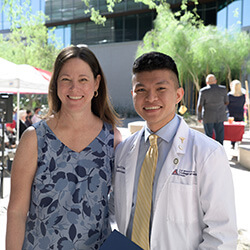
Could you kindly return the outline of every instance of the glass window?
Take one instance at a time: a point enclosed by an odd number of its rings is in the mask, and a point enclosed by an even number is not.
[[[217,16],[216,9],[216,4],[215,2],[213,3],[209,3],[204,6],[206,6],[205,13],[205,17],[204,24],[207,25],[216,25],[216,14]]]
[[[107,7],[106,0],[99,0],[99,5],[98,9],[100,10],[100,13],[107,13],[108,11],[107,12]]]
[[[93,43],[93,40],[97,41],[98,37],[97,37],[99,32],[98,25],[96,25],[92,22],[87,22],[86,25],[86,31],[85,35],[86,33],[85,40],[86,44],[90,44]]]
[[[96,0],[91,0],[88,2],[90,2],[89,5],[91,9],[93,6],[96,10],[98,7],[98,1]]]
[[[85,43],[86,35],[86,23],[79,23],[75,25],[74,36],[74,45],[80,44],[84,44]]]
[[[142,40],[144,36],[146,33],[147,32],[152,29],[152,25],[153,13],[143,13],[145,14],[140,14],[139,17],[139,40]]]
[[[53,0],[51,3],[51,21],[57,21],[62,20],[62,4],[61,0]]]
[[[105,26],[100,25],[98,26],[99,30],[98,37],[97,35],[97,40],[93,42],[101,44],[99,43],[107,43],[114,42],[114,30],[113,19],[107,19]]]
[[[149,8],[148,5],[144,4],[145,3],[140,3],[141,9],[148,9]]]
[[[73,2],[67,0],[63,0],[62,4],[63,4],[62,12],[63,20],[68,20],[73,19],[73,13],[74,9],[73,6]]]
[[[55,36],[55,39],[59,42],[57,43],[61,45],[62,43],[64,46],[64,31],[63,26],[58,26],[53,32]],[[48,42],[48,43],[52,43],[53,42],[49,37]],[[54,29],[52,28],[48,28],[50,31],[51,33],[51,29]]]
[[[75,40],[75,32],[76,24],[71,24],[70,26],[69,24],[71,32],[70,36],[71,40],[70,38],[70,44],[72,45],[76,45]]]
[[[45,3],[48,1],[42,0],[41,0],[41,11],[45,12]]]
[[[116,4],[114,8],[114,12],[121,12],[126,10],[126,1],[124,0],[119,3],[116,3]]]
[[[94,32],[93,33],[89,26],[88,28],[88,37],[87,44],[97,44],[110,43],[115,41],[115,34],[114,30],[113,19],[109,19],[105,22],[108,23],[104,26],[100,26],[98,25],[94,30]],[[97,32],[99,33],[95,33],[95,32]]]
[[[50,21],[51,23],[51,1],[53,0],[49,0],[45,1],[45,15],[49,17],[50,20],[45,21],[49,23]]]
[[[243,2],[243,21],[242,25],[245,27],[246,26],[250,26],[250,17],[249,13],[250,7],[250,1],[248,0],[242,0]]]
[[[204,14],[205,12],[203,8],[203,5],[199,5],[197,8],[197,13],[202,20],[204,20]]]
[[[115,18],[114,19],[114,27],[115,39],[114,37],[115,42],[122,42],[124,40],[123,37],[123,23],[124,17],[117,17]]]
[[[33,13],[35,14],[36,12],[41,11],[40,6],[40,2],[41,0],[40,1],[36,0],[32,0],[30,4],[31,4],[32,12]]]
[[[63,26],[57,26],[55,30],[54,29],[54,33],[56,37],[56,39],[64,44],[64,30]]]
[[[127,8],[128,12],[130,10],[140,9],[141,5],[140,7],[140,3],[135,3],[135,1],[133,0],[127,0]]]
[[[111,29],[112,25],[111,24],[111,20],[107,20],[105,26],[99,25],[96,24],[92,22],[88,22],[86,28],[87,26],[86,33],[86,39],[84,39],[85,43],[88,44],[97,44],[110,42],[112,38]]]
[[[74,3],[74,18],[82,18],[87,16],[87,14],[85,14],[86,7],[82,0],[75,0]]]
[[[70,45],[71,45],[71,25],[67,25],[66,27],[65,25],[64,32],[64,47],[66,47]]]
[[[235,26],[240,28],[241,26],[241,17],[242,13],[241,8],[241,2],[240,0],[236,0],[228,5],[228,28]]]
[[[226,7],[217,12],[217,25],[219,28],[226,29],[227,27],[227,9]]]
[[[137,31],[136,33],[137,29],[137,22],[136,15],[132,15],[130,16],[126,16],[125,19],[125,41],[130,41],[137,40],[137,35],[136,37]]]

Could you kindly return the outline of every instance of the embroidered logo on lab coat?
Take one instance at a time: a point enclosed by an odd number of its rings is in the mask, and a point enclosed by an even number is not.
[[[175,169],[172,174],[172,175],[183,176],[181,177],[192,176],[197,176],[197,172],[196,171],[192,171],[179,169]]]

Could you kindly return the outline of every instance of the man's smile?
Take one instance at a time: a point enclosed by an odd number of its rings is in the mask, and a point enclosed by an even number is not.
[[[147,110],[156,110],[161,108],[161,106],[152,106],[150,107],[145,107],[142,109]]]

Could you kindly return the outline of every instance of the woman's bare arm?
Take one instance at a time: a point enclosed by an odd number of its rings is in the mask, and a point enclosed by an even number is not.
[[[29,127],[23,134],[17,149],[14,160],[12,165],[11,176],[11,190],[10,197],[7,214],[7,222],[6,245],[6,250],[13,250],[22,249],[25,231],[25,225],[27,214],[29,209],[31,189],[32,183],[37,167],[37,138],[35,130],[33,127]]]

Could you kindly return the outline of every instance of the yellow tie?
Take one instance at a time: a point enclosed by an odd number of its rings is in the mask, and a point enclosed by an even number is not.
[[[133,223],[132,236],[132,240],[142,248],[145,250],[150,250],[149,241],[149,237],[150,217],[151,213],[152,193],[154,176],[157,163],[158,153],[157,140],[158,136],[154,134],[149,136],[150,146],[147,152],[141,169],[138,186],[136,205]]]

